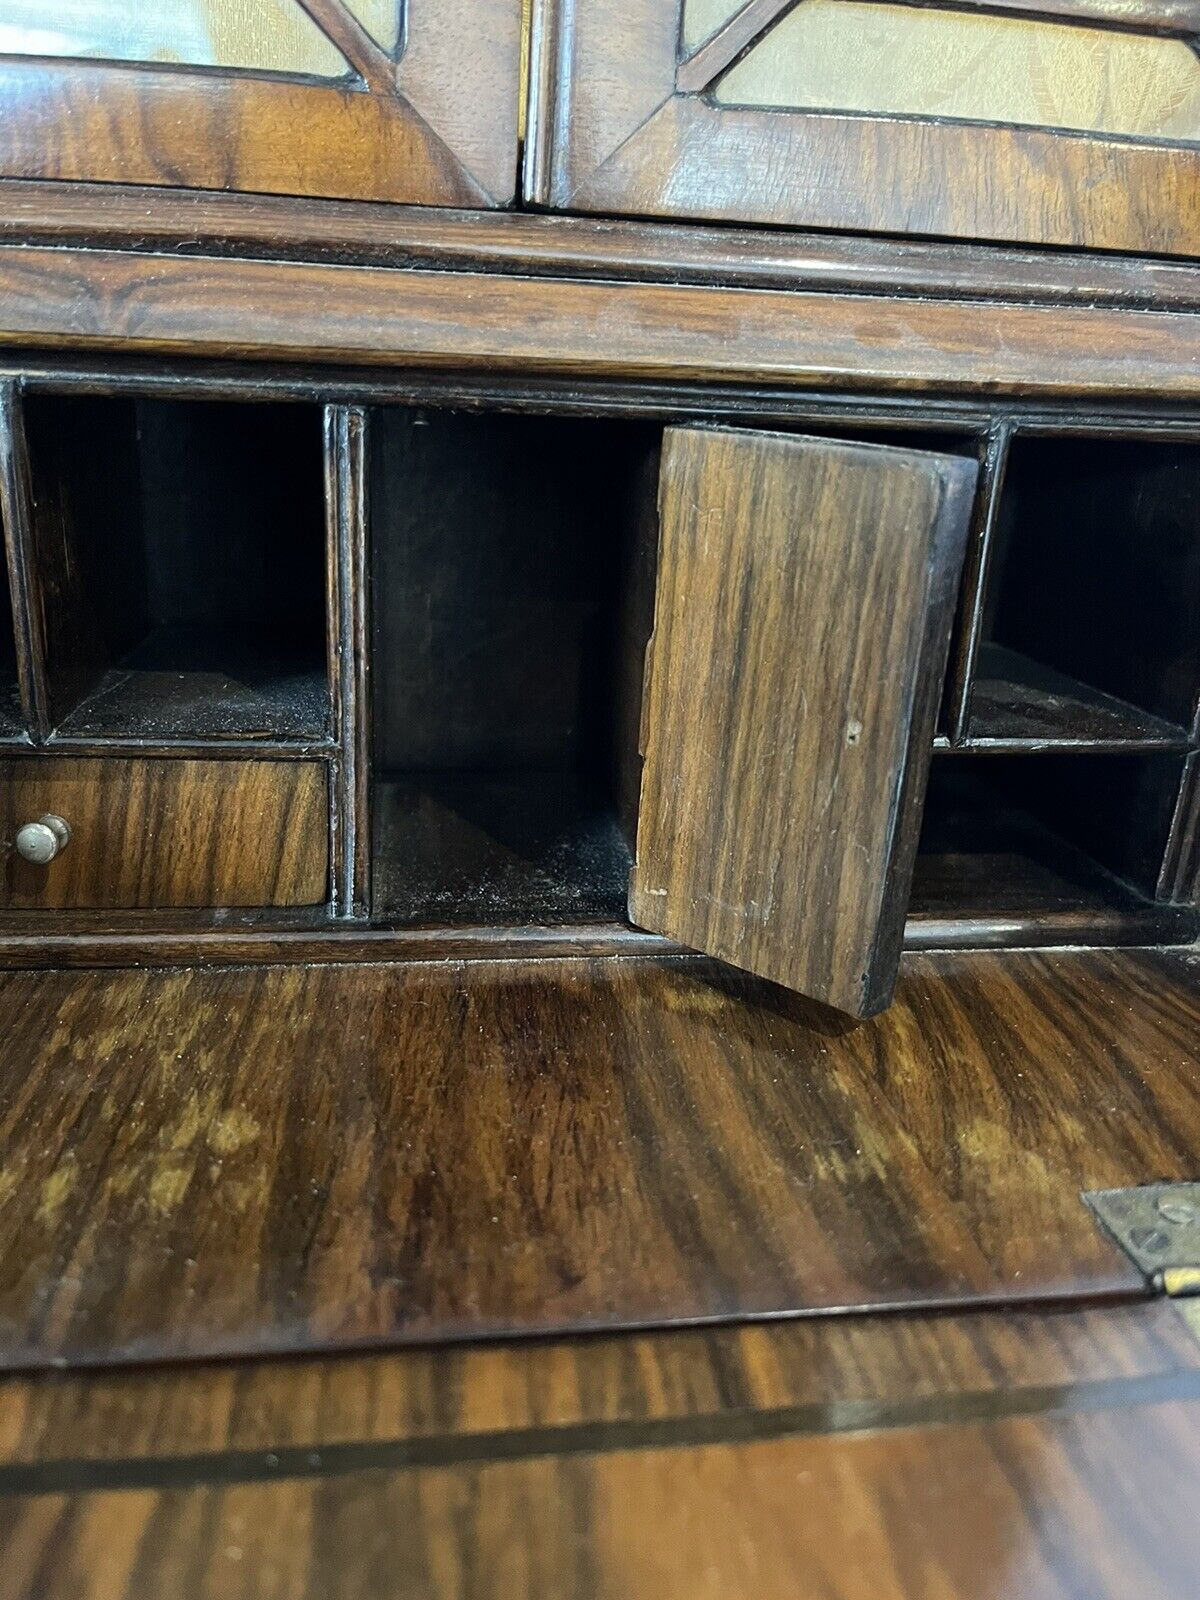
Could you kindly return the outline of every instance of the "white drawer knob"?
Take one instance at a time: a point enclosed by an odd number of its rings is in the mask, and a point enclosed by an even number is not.
[[[46,814],[36,821],[23,825],[16,834],[16,848],[19,855],[28,862],[39,865],[47,865],[57,857],[70,841],[71,831],[66,821],[57,815]]]

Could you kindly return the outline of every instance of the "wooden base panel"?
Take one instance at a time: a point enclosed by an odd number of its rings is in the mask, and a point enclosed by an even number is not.
[[[909,1600],[910,1596],[1115,1600],[1133,1594],[1184,1600],[1199,1552],[1190,1505],[1200,1404],[1200,1345],[1163,1301],[1105,1308],[843,1319],[581,1341],[8,1381],[0,1387],[0,1591],[6,1600],[131,1600],[167,1594],[416,1596],[752,1596],[769,1600],[817,1592],[842,1600]]]

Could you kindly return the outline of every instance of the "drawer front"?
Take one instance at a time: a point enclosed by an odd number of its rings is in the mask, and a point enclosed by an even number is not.
[[[328,771],[323,762],[97,759],[32,756],[0,762],[0,844],[4,865],[0,904],[9,909],[145,909],[314,905],[325,900],[328,874]],[[17,848],[18,831],[46,816],[62,818],[69,828],[69,841],[45,864],[26,860]]]
[[[1188,255],[1200,254],[1200,76],[1196,12],[1181,0],[1131,0],[1114,29],[1110,0],[925,0],[630,0],[617,9],[607,0],[541,0],[535,14],[533,111],[527,148],[527,190],[536,203],[578,210],[949,236]]]

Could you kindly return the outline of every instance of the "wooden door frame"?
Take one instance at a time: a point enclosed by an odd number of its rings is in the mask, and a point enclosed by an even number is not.
[[[706,91],[759,33],[751,33],[730,56],[709,41],[683,59],[681,0],[534,0],[531,110],[526,148],[525,189],[530,202],[555,209],[1025,242],[1175,255],[1200,255],[1200,148],[1037,128],[717,105]],[[1189,29],[1153,0],[1138,8],[1141,31],[1183,34]],[[1060,19],[1068,3],[1103,15],[1106,0],[1038,0],[1036,13]],[[789,6],[753,0],[721,33],[736,37],[739,19],[770,11],[772,27]],[[1034,0],[1009,0],[1008,9],[1034,10]]]
[[[0,177],[76,180],[362,199],[442,206],[493,207],[512,203],[516,187],[522,0],[408,0],[403,46],[395,61],[337,0],[296,0],[351,64],[345,79],[328,80],[242,70],[0,55]]]

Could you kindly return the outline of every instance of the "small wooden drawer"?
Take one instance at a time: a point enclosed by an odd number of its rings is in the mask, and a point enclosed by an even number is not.
[[[86,758],[37,756],[0,761],[0,849],[3,859],[0,906],[16,909],[144,909],[313,905],[325,900],[328,874],[328,771],[323,762]],[[16,846],[19,830],[46,817],[62,818],[71,833],[67,844],[45,865],[26,860]]]

